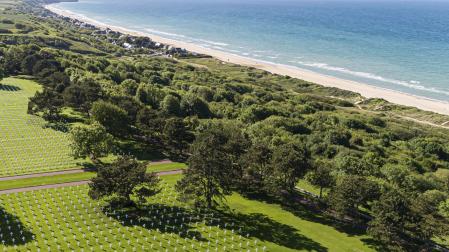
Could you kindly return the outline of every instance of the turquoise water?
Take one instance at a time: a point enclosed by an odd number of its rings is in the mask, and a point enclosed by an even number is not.
[[[155,0],[81,0],[77,3],[58,3],[57,7],[87,16],[107,24],[116,25],[165,37],[194,43],[211,48],[271,62],[295,66],[338,77],[359,81],[381,87],[438,100],[449,101],[449,1],[352,0]]]

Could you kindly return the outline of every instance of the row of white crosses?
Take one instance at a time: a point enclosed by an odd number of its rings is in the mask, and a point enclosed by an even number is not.
[[[66,187],[6,195],[0,196],[0,206],[4,206],[9,213],[17,215],[23,224],[10,224],[19,226],[10,229],[17,231],[0,230],[3,240],[11,242],[13,238],[19,245],[21,240],[26,238],[18,231],[28,227],[34,235],[33,240],[25,244],[11,247],[4,247],[4,249],[15,249],[23,247],[35,251],[65,250],[80,251],[96,251],[100,250],[111,251],[154,251],[258,251],[262,252],[267,249],[256,241],[250,238],[248,234],[242,236],[242,230],[231,223],[224,222],[212,214],[205,211],[200,213],[165,205],[174,202],[173,188],[165,183],[163,187],[165,192],[158,205],[150,205],[138,217],[132,216],[132,213],[120,212],[103,213],[100,209],[98,203],[89,199],[87,195],[88,186]],[[0,220],[3,224],[7,220]]]
[[[0,176],[7,176],[66,169],[75,167],[77,162],[70,155],[70,149],[68,145],[68,135],[52,129],[42,129],[45,123],[43,119],[38,117],[26,114],[28,99],[29,95],[21,90],[11,92],[0,88]]]

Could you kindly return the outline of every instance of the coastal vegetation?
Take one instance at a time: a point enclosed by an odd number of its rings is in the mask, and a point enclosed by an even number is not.
[[[92,168],[98,172],[90,185],[0,196],[1,215],[15,228],[1,246],[10,249],[106,249],[117,248],[142,250],[146,248],[195,250],[204,248],[282,251],[291,250],[339,251],[360,250],[416,251],[438,249],[449,235],[449,130],[440,124],[449,121],[449,117],[396,105],[378,99],[366,100],[354,92],[321,86],[286,76],[276,75],[260,70],[222,62],[212,58],[158,45],[149,39],[96,28],[82,22],[58,16],[42,8],[40,1],[26,1],[3,10],[0,28],[0,71],[5,78],[0,86],[0,110],[2,142],[0,157],[8,157],[0,170],[2,176],[68,169],[79,165]],[[185,169],[183,174],[158,178],[153,172],[172,169]],[[160,164],[160,170],[147,163],[161,157],[180,162],[175,164]],[[41,136],[24,145],[16,144],[28,134]],[[57,156],[49,159],[24,158],[28,155]],[[18,115],[30,124],[7,120]],[[1,233],[9,227],[2,220]],[[422,120],[440,127],[433,127]]]

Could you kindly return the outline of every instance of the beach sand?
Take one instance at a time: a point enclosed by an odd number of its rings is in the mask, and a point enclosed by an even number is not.
[[[189,51],[211,56],[222,61],[256,68],[280,75],[286,75],[325,86],[339,88],[356,92],[367,98],[382,98],[390,102],[407,106],[416,107],[423,110],[430,111],[442,114],[449,115],[449,103],[429,99],[369,85],[362,83],[321,74],[308,70],[286,65],[272,63],[253,59],[230,53],[220,51],[185,42],[164,38],[153,34],[135,31],[121,27],[109,25],[73,12],[60,9],[52,5],[46,5],[45,8],[59,15],[68,17],[92,24],[100,28],[107,28],[119,32],[139,36],[145,36],[150,37],[153,41],[176,47],[184,48]]]

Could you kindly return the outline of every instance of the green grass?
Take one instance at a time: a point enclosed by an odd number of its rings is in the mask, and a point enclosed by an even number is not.
[[[13,180],[5,181],[0,181],[0,190],[4,190],[18,188],[46,185],[80,181],[84,180],[88,180],[96,176],[96,174],[92,172],[80,172],[82,173],[66,174],[59,175],[44,177],[30,178]]]
[[[306,180],[305,179],[301,179],[297,184],[297,186],[296,187],[306,191],[314,194],[318,196],[320,193],[320,188],[311,184]],[[324,197],[327,193],[327,191],[325,188],[323,191],[323,195]]]
[[[129,212],[118,212],[106,214],[99,210],[99,205],[87,196],[88,186],[69,187],[0,196],[0,204],[5,209],[0,213],[2,221],[7,218],[8,222],[1,222],[1,231],[6,245],[0,245],[1,250],[12,251],[34,251],[40,250],[65,251],[75,250],[96,251],[106,250],[133,251],[174,251],[174,247],[181,251],[198,251],[201,246],[204,251],[209,247],[211,251],[219,250],[223,251],[226,245],[226,251],[240,251],[240,243],[244,251],[249,250],[254,251],[257,246],[262,252],[262,242],[255,243],[257,238],[253,237],[246,238],[239,235],[239,228],[244,228],[231,223],[208,211],[196,212],[174,199],[176,196],[171,185],[166,182],[163,187],[164,189],[158,196],[151,199],[150,204],[143,213],[139,213],[140,219],[135,215]],[[12,226],[10,231],[7,226]]]
[[[111,251],[120,250],[135,251],[174,251],[175,247],[180,251],[206,251],[209,247],[209,251],[223,251],[225,246],[227,251],[263,251],[263,246],[268,251],[371,251],[361,240],[368,236],[348,233],[327,224],[328,220],[305,209],[294,212],[283,210],[281,206],[247,199],[235,194],[226,199],[231,210],[213,211],[203,209],[198,211],[177,200],[173,185],[182,175],[162,176],[163,184],[161,193],[150,199],[146,210],[139,213],[126,210],[106,214],[99,210],[99,205],[87,196],[88,186],[68,187],[5,195],[0,195],[0,206],[5,208],[0,213],[0,219],[5,220],[0,223],[5,246],[0,244],[0,250],[13,251],[46,251],[50,249],[54,251],[71,250],[98,251],[102,250]]]
[[[42,118],[27,114],[28,98],[32,96],[41,89],[40,85],[32,81],[14,78],[6,78],[1,82],[0,93],[0,176],[9,176],[33,173],[63,170],[78,167],[77,162],[70,155],[70,151],[68,138],[66,134],[56,130],[45,127],[46,123]]]
[[[228,203],[231,209],[242,214],[263,220],[265,223],[260,225],[264,228],[258,230],[265,233],[260,237],[266,237],[267,243],[267,247],[269,251],[295,251],[299,250],[308,251],[373,251],[363,240],[369,240],[369,236],[362,234],[353,234],[357,232],[349,230],[345,231],[340,228],[330,225],[332,221],[318,214],[315,214],[306,209],[302,209],[296,212],[284,210],[280,205],[261,202],[253,200],[248,200],[237,194],[228,197]],[[271,225],[266,224],[271,222]]]
[[[187,165],[183,163],[181,163],[173,162],[173,163],[155,164],[150,164],[147,169],[148,172],[155,172],[170,171],[184,169],[188,168],[187,167]]]

